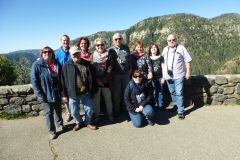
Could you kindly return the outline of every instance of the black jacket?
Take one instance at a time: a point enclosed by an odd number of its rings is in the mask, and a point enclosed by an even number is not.
[[[152,91],[152,87],[150,83],[146,83],[146,85],[143,81],[142,83],[144,83],[143,88],[143,92],[142,92],[145,96],[141,103],[138,103],[137,100],[136,95],[138,94],[133,87],[133,85],[138,85],[132,80],[131,79],[127,86],[125,90],[124,96],[124,100],[126,105],[127,110],[132,113],[136,113],[135,111],[137,107],[141,106],[145,107],[145,105],[152,105],[153,101]]]
[[[71,60],[64,64],[64,65],[62,69],[62,75],[61,79],[62,87],[62,96],[73,97],[79,96],[78,95],[77,88],[76,75],[76,71],[77,69],[72,60]],[[85,66],[86,65],[81,65],[82,67],[86,67],[87,71],[87,76],[88,82],[87,80],[88,86],[88,91],[91,97],[92,95],[93,88],[92,79],[92,75],[90,70],[89,67]]]

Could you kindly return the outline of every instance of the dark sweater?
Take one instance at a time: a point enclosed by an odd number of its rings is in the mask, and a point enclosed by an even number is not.
[[[144,107],[147,105],[152,105],[153,99],[152,92],[152,88],[150,83],[143,84],[143,82],[139,85],[143,85],[144,86],[140,88],[142,89],[135,89],[135,87],[138,87],[136,83],[132,80],[131,79],[127,86],[125,90],[124,96],[124,100],[126,105],[127,110],[132,113],[136,113],[135,111],[140,105]],[[139,95],[142,94],[144,95],[144,99],[139,103],[136,97],[138,95]]]

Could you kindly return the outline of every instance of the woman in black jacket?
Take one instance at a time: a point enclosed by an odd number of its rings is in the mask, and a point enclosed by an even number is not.
[[[144,116],[149,125],[153,125],[154,124],[152,120],[153,120],[154,112],[151,104],[152,104],[154,100],[153,99],[151,87],[150,83],[144,83],[142,79],[143,75],[142,76],[140,70],[137,69],[132,72],[132,79],[128,84],[125,90],[124,99],[126,106],[132,122],[135,127],[141,127],[143,123],[142,121]]]

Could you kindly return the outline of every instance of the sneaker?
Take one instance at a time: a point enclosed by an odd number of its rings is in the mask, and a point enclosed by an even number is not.
[[[168,110],[171,112],[176,112],[177,111],[177,107],[174,107]]]
[[[147,120],[148,125],[153,126],[154,125],[153,121],[152,121],[148,119]]]
[[[81,129],[80,124],[76,124],[73,129],[75,131],[77,131]]]
[[[183,113],[178,113],[178,118],[182,120],[186,118],[185,117]]]
[[[88,124],[87,127],[88,128],[92,130],[96,130],[97,129],[96,125],[90,124]]]
[[[63,125],[62,124],[61,129],[62,131],[66,131],[67,130],[67,126]]]
[[[65,122],[70,122],[72,119],[72,117],[70,113],[67,113],[65,117]]]
[[[115,121],[114,120],[113,116],[109,116],[109,121],[111,122]]]
[[[58,138],[57,137],[56,133],[51,133],[50,132],[49,137],[51,140]]]

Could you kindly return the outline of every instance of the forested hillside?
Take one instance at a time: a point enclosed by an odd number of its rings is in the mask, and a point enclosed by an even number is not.
[[[167,35],[174,32],[178,38],[178,42],[184,45],[190,53],[193,59],[192,64],[192,74],[233,74],[240,73],[240,57],[239,59],[240,51],[240,14],[233,13],[221,15],[217,17],[210,19],[205,18],[190,14],[183,14],[178,14],[155,17],[148,18],[137,23],[128,29],[124,30],[111,32],[103,31],[88,36],[91,42],[91,50],[94,50],[93,41],[99,37],[103,37],[107,40],[108,46],[112,46],[112,35],[116,32],[121,32],[123,35],[126,43],[127,43],[133,51],[134,47],[134,43],[136,39],[142,40],[145,46],[145,52],[149,44],[153,42],[158,44],[162,48],[167,45],[166,41]],[[25,50],[13,52],[6,55],[8,60],[26,64],[28,68],[36,59],[39,53],[39,49],[34,50]],[[71,45],[74,45],[78,39],[71,41]]]
[[[132,50],[134,49],[133,45],[134,45],[135,40],[139,39],[143,41],[147,52],[147,46],[152,42],[157,43],[162,48],[167,45],[166,40],[168,33],[174,33],[178,36],[178,40],[181,44],[185,45],[189,52],[190,52],[193,59],[192,66],[192,74],[215,74],[220,73],[224,74],[229,73],[240,73],[239,58],[237,58],[240,53],[240,14],[225,14],[218,17],[212,19],[208,19],[194,15],[188,14],[176,14],[172,15],[156,17],[152,17],[139,22],[133,26],[126,30],[118,31],[123,33],[126,43],[130,46]],[[100,36],[106,38],[109,46],[112,44],[111,38],[114,32],[99,32],[89,36],[92,45],[94,40],[95,39]],[[234,61],[238,61],[231,64],[235,64],[234,65],[232,70],[230,69],[224,72],[219,72],[219,70],[225,70],[222,68],[229,60]],[[76,40],[71,43],[75,44]]]

